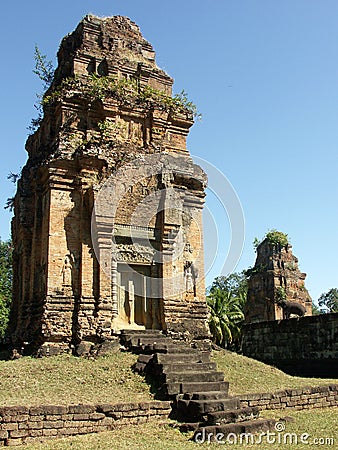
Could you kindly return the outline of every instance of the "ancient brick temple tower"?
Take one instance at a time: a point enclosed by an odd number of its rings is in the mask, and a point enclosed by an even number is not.
[[[304,306],[306,310],[305,315],[312,315],[312,301],[304,283],[306,277],[305,273],[300,272],[298,265],[298,260],[292,253],[292,246],[288,243],[284,245],[273,243],[266,238],[257,246],[257,257],[254,267],[247,272],[251,272],[248,284],[248,291],[245,315],[246,322],[251,322],[283,319],[283,309],[278,304],[282,297],[287,301],[296,302]]]
[[[98,342],[125,328],[148,328],[165,330],[175,336],[190,339],[204,339],[207,335],[203,256],[202,213],[207,178],[201,168],[193,163],[186,146],[186,139],[194,117],[194,107],[183,97],[172,97],[172,79],[156,65],[154,49],[142,36],[137,25],[126,17],[101,18],[87,15],[73,32],[63,39],[58,54],[58,64],[52,85],[44,96],[44,116],[37,131],[28,138],[26,146],[29,158],[22,172],[15,200],[15,215],[12,223],[14,247],[14,297],[10,329],[14,346],[27,346],[27,352],[39,349],[44,353],[54,354],[78,345],[82,341]]]

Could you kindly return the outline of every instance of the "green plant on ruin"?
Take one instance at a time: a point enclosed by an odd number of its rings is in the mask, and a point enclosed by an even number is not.
[[[286,247],[289,243],[288,239],[288,235],[275,229],[272,229],[266,233],[265,237],[271,245]]]
[[[44,88],[45,90],[49,88],[53,80],[54,70],[52,61],[47,60],[47,56],[42,54],[39,49],[37,45],[35,45],[34,57],[35,63],[35,68],[33,71],[40,79],[44,84]]]
[[[127,129],[127,125],[124,123],[118,121],[114,121],[110,119],[106,119],[98,122],[98,126],[100,133],[101,140],[119,142],[123,142],[123,137],[126,133]]]
[[[79,79],[75,76],[76,77],[69,77],[62,80],[58,87],[51,92],[47,91],[41,100],[42,106],[46,106],[51,105],[56,102],[67,96],[71,91],[76,90],[79,84]],[[47,93],[48,92],[48,96]]]
[[[88,139],[84,139],[82,133],[75,132],[67,134],[65,140],[67,144],[71,149],[75,150],[84,149],[89,143]]]
[[[272,229],[267,232],[262,240],[259,240],[256,236],[253,242],[253,246],[257,252],[257,247],[266,239],[267,239],[270,245],[285,247],[289,244],[289,239],[287,234],[280,232],[282,231],[277,231],[276,229]]]
[[[288,235],[275,229],[272,229],[267,232],[262,240],[259,240],[256,236],[253,242],[253,245],[255,249],[256,252],[258,247],[265,239],[267,239],[270,245],[277,246],[285,247],[289,244]]]
[[[115,99],[122,105],[134,105],[150,109],[157,109],[175,114],[185,114],[195,118],[201,118],[200,114],[198,114],[196,105],[191,102],[184,91],[172,97],[164,92],[147,85],[141,87],[136,79],[119,78],[108,76],[100,76],[92,74],[84,79],[76,78],[65,78],[54,91],[43,97],[42,102],[43,106],[48,106],[66,97],[77,94],[76,92],[91,102],[98,100],[104,101],[107,97]]]
[[[254,275],[256,274],[263,273],[267,270],[267,265],[265,264],[259,264],[253,267],[249,267],[248,269],[244,270],[244,273],[247,278],[249,278]]]
[[[261,242],[261,240],[259,240],[256,236],[253,241],[253,246],[255,250],[256,252],[257,250],[257,248]]]
[[[14,184],[16,185],[17,181],[21,178],[21,168],[20,171],[17,173],[10,172],[7,178],[9,180]],[[5,204],[4,209],[8,209],[9,211],[13,211],[14,207],[15,200],[15,196],[14,196],[6,199],[6,203]]]
[[[192,116],[198,120],[202,120],[202,114],[198,112],[197,107],[193,102],[189,100],[187,95],[188,95],[183,89],[180,93],[176,94],[175,94],[173,98],[177,105],[177,108],[182,108],[182,112],[189,111]]]
[[[6,203],[5,204],[4,209],[8,209],[11,213],[13,211],[15,203],[15,197],[10,197],[6,199]]]
[[[37,75],[39,79],[43,82],[43,88],[45,92],[51,85],[53,80],[54,74],[54,70],[52,61],[48,60],[46,55],[43,55],[37,45],[35,45],[34,58],[35,62],[35,66],[32,72]],[[42,121],[43,115],[43,96],[40,92],[35,96],[37,96],[37,101],[34,106],[38,113],[37,118],[33,118],[30,125],[27,129],[33,134],[40,125]]]
[[[286,300],[287,298],[287,296],[285,288],[282,286],[280,286],[276,288],[275,295],[275,299],[277,303],[280,303]]]

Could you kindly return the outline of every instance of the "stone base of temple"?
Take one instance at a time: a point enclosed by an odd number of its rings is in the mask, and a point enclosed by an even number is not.
[[[115,318],[117,319],[113,319],[112,323],[112,327],[113,333],[118,333],[122,330],[124,329],[133,330],[144,330],[147,328],[143,325],[139,325],[135,323],[129,323],[119,318]]]

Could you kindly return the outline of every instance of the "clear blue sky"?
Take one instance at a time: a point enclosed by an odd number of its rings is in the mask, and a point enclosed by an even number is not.
[[[83,16],[89,12],[98,15],[127,15],[139,25],[144,35],[155,47],[158,65],[175,78],[175,93],[185,89],[203,115],[203,120],[192,128],[188,142],[191,153],[207,160],[225,174],[240,198],[244,210],[246,237],[243,253],[236,270],[240,270],[254,264],[255,255],[252,244],[255,236],[262,237],[269,228],[276,228],[289,234],[301,269],[308,274],[306,285],[315,300],[323,292],[338,286],[338,241],[337,236],[338,214],[338,156],[338,2],[334,0],[217,0],[209,2],[196,1],[114,0],[41,1],[21,2],[14,0],[2,4],[1,47],[1,173],[1,206],[14,193],[14,187],[6,178],[10,171],[17,172],[27,159],[24,148],[29,122],[34,115],[35,93],[41,90],[40,82],[32,72],[34,45],[54,60],[61,38],[74,29]],[[224,250],[230,238],[229,227],[215,207],[212,212]],[[9,235],[10,214],[1,208],[0,236],[5,240]],[[216,266],[207,277],[209,282],[218,274]],[[212,194],[208,202],[212,210]]]

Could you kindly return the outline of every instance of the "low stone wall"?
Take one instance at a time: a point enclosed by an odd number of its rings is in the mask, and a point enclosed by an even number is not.
[[[294,375],[324,378],[338,378],[338,313],[333,313],[285,320],[260,322],[247,324],[243,328],[242,351],[244,355],[277,367],[287,373]]]
[[[150,402],[119,404],[87,405],[57,406],[38,406],[30,407],[18,406],[0,407],[0,446],[13,446],[40,441],[52,438],[60,438],[73,435],[108,431],[123,425],[143,423],[152,420],[167,419],[171,411],[170,401],[152,401]]]
[[[237,396],[240,400],[241,407],[255,406],[262,410],[270,409],[276,409],[293,408],[298,410],[314,408],[329,407],[333,407],[338,406],[338,384],[333,385],[310,387],[306,387],[298,389],[289,389],[283,390],[273,393],[265,393],[249,394]]]
[[[47,406],[36,406],[30,407],[18,406],[0,407],[0,446],[14,446],[42,441],[47,439],[67,437],[67,436],[108,431],[131,424],[140,424],[152,420],[167,419],[171,411],[171,405],[169,401],[150,401],[152,402],[95,405]],[[296,389],[288,389],[272,393],[243,394],[236,397],[240,399],[240,407],[257,406],[260,410],[289,408],[298,409],[305,409],[338,406],[338,383],[325,386],[307,387]]]

